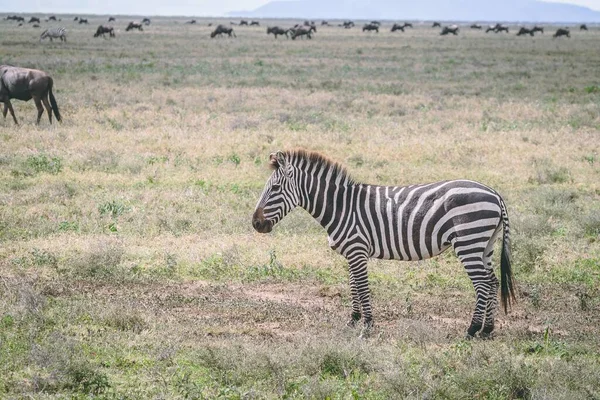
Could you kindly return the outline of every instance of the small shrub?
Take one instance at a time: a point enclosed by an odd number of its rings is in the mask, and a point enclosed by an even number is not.
[[[600,237],[600,209],[598,210],[593,210],[579,216],[579,223],[582,228],[585,235],[591,237],[596,238]]]
[[[76,276],[87,277],[108,277],[114,275],[122,259],[124,252],[124,247],[120,242],[112,240],[102,240],[97,243],[91,244],[89,250],[76,259],[72,261],[73,272]]]
[[[134,333],[140,333],[147,328],[147,323],[144,318],[137,314],[131,314],[124,310],[114,310],[103,318],[103,323],[108,326],[124,332],[130,331]]]
[[[44,154],[39,154],[37,155],[31,155],[27,157],[26,162],[26,166],[31,169],[32,169],[34,173],[41,173],[43,172],[53,174],[57,174],[62,171],[63,166],[62,163],[62,159],[58,157],[50,157]]]
[[[119,216],[128,211],[128,207],[127,207],[121,202],[117,200],[113,200],[102,204],[98,206],[98,210],[100,213],[100,215],[108,215],[114,218]]]

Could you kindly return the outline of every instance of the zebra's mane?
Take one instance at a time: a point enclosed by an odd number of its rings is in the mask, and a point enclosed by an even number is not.
[[[290,162],[294,163],[300,160],[302,160],[312,165],[316,164],[327,169],[332,169],[332,179],[334,180],[339,177],[342,179],[347,179],[350,184],[357,183],[349,174],[344,166],[337,162],[320,153],[303,149],[287,150],[283,152],[286,157]]]

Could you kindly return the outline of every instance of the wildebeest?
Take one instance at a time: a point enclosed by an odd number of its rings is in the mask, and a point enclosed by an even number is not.
[[[214,31],[210,34],[210,37],[213,38],[217,36],[217,35],[221,36],[224,34],[228,34],[229,37],[236,37],[235,33],[233,32],[233,28],[229,28],[224,26],[225,25],[218,25]]]
[[[128,25],[125,30],[128,31],[132,30],[133,29],[138,29],[139,31],[143,31],[143,29],[142,24],[131,21]]]
[[[349,21],[344,21],[343,23],[338,26],[341,26],[345,28],[345,29],[349,29],[355,26],[355,23],[353,21],[347,20]]]
[[[36,23],[31,26],[34,28],[39,28],[40,26],[40,25]]]
[[[53,15],[49,17],[47,21],[57,21],[57,20],[56,16]]]
[[[532,29],[524,28],[526,27],[521,27],[518,32],[517,35],[518,36],[520,36],[529,34],[530,36],[534,36],[534,32]]]
[[[553,36],[555,38],[562,36],[567,36],[569,39],[570,37],[570,30],[569,32],[568,28],[559,28]]]
[[[149,25],[151,24],[151,22],[149,18],[143,18],[141,22],[142,24]]]
[[[109,17],[108,20],[108,22],[112,22],[117,20],[113,17]]]
[[[41,23],[40,19],[36,17],[31,17],[29,21],[28,22],[28,23],[32,23],[36,22],[37,23]]]
[[[115,37],[114,28],[112,27],[100,25],[101,26],[98,26],[96,33],[95,32],[94,37],[98,37],[101,35],[105,38],[106,38],[105,34],[108,33],[110,37]]]
[[[391,29],[391,32],[396,32],[394,31],[400,30],[403,32],[404,32],[404,28],[409,27],[413,28],[412,27],[412,24],[408,23],[400,24],[394,23],[394,24]]]
[[[80,18],[79,20],[79,24],[88,24],[88,20],[83,18]]]
[[[444,27],[440,33],[440,35],[446,35],[450,33],[457,35],[459,30],[459,26],[457,25],[450,25],[452,26],[448,26]]]
[[[0,65],[0,102],[4,103],[3,115],[5,119],[9,110],[15,123],[18,124],[10,99],[16,99],[24,101],[28,101],[33,98],[38,111],[37,123],[39,123],[45,107],[48,113],[50,123],[52,123],[52,110],[58,121],[62,121],[56,101],[52,91],[53,85],[53,80],[46,72],[34,69],[22,68],[5,65]]]
[[[437,27],[441,27],[441,24],[438,22],[433,22],[432,27],[433,28]]]
[[[277,40],[277,36],[280,35],[286,35],[284,36],[289,37],[288,34],[288,30],[276,26],[274,27],[268,27],[267,30],[267,35],[270,34],[274,34],[274,35]]]
[[[473,24],[469,27],[472,29],[474,29],[481,30],[482,28],[482,26],[478,24]]]
[[[580,30],[584,30],[587,31],[588,29],[587,25],[585,24],[581,24],[579,28]]]
[[[186,22],[186,24],[195,24],[198,22],[194,19],[191,20]]]
[[[307,29],[306,27],[300,26],[298,27],[292,28],[289,30],[291,33],[291,37],[294,41],[297,37],[301,37],[306,36],[310,39],[312,38],[311,31],[312,33],[312,27]]]
[[[502,31],[509,33],[509,28],[506,26],[499,23],[498,23],[494,25],[489,25],[487,29],[486,28],[486,33],[490,31],[493,31],[494,33],[498,33]]]
[[[25,20],[25,18],[21,16],[13,15],[12,16],[8,16],[4,19],[7,20],[13,20],[17,22],[24,22]]]
[[[379,30],[379,25],[373,24],[365,24],[362,29],[363,32],[368,31],[373,31],[373,30],[377,32],[378,34]]]
[[[244,20],[241,20],[239,24],[241,26],[248,26],[248,21]]]
[[[536,25],[532,28],[532,32],[541,32],[543,35],[544,31],[544,28],[540,26]]]
[[[381,22],[376,20],[374,20],[369,23],[371,24],[380,26],[381,24]]]
[[[260,23],[257,21],[251,21],[249,25],[252,26],[260,26]]]
[[[73,21],[78,21],[79,19],[79,17],[75,16],[77,17],[74,17]]]
[[[329,22],[325,20],[324,19],[321,23],[322,26],[328,26],[329,24]]]

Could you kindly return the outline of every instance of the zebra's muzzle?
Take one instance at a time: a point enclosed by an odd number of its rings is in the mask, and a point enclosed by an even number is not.
[[[262,208],[258,208],[254,213],[252,221],[252,225],[257,232],[262,233],[267,233],[271,232],[273,226],[272,222],[264,218],[264,212]]]

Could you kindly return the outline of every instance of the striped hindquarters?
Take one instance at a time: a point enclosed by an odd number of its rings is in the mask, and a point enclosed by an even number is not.
[[[371,243],[371,257],[388,259],[419,260],[437,256],[453,243],[461,248],[456,250],[468,253],[469,249],[477,247],[477,243],[488,241],[501,222],[501,198],[495,191],[477,182],[464,180],[455,180],[403,187],[392,187],[364,185],[358,197],[360,223],[368,233]]]

